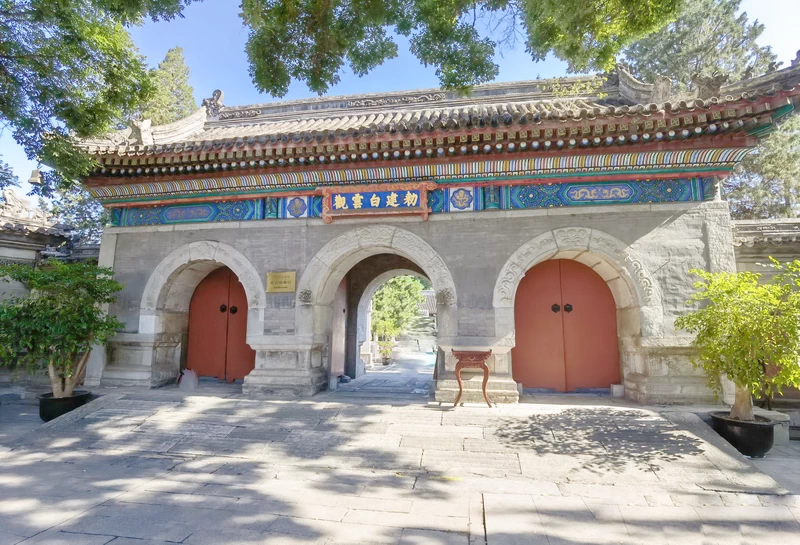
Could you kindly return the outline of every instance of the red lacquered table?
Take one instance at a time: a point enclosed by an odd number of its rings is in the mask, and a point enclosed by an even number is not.
[[[454,407],[458,405],[463,393],[463,385],[461,377],[461,373],[462,369],[476,368],[483,370],[484,376],[482,386],[482,390],[483,396],[488,406],[492,407],[487,394],[487,385],[489,377],[489,369],[485,362],[493,351],[459,351],[452,349],[452,354],[457,360],[455,371],[457,381],[459,388],[459,392],[454,403]]]

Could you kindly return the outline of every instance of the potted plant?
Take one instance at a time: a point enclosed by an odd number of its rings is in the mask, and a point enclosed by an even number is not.
[[[50,259],[39,266],[16,264],[0,266],[0,278],[21,282],[31,291],[28,297],[7,299],[0,304],[0,363],[12,367],[26,368],[32,372],[43,367],[47,368],[52,393],[40,395],[40,415],[43,420],[48,421],[85,403],[90,399],[90,392],[74,390],[82,382],[92,345],[103,343],[124,325],[120,321],[103,311],[103,305],[115,302],[115,294],[123,288],[113,277],[112,271],[89,262],[67,263]]]
[[[797,386],[800,379],[800,260],[782,265],[771,259],[778,273],[770,282],[760,282],[761,275],[749,272],[729,273],[711,273],[697,269],[689,271],[702,279],[693,285],[697,290],[687,303],[702,305],[675,320],[676,327],[696,335],[694,342],[697,352],[692,360],[694,365],[703,368],[708,377],[708,385],[719,399],[722,390],[722,377],[727,377],[735,385],[735,399],[731,410],[711,413],[714,429],[743,454],[753,457],[763,457],[772,447],[776,422],[753,414],[753,395],[764,393],[770,397],[781,392],[783,386]]]
[[[392,340],[383,340],[378,342],[379,349],[379,353],[381,356],[383,365],[389,365],[391,362],[391,357],[395,344]]]

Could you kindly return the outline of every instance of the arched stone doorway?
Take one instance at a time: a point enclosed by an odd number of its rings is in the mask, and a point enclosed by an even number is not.
[[[526,273],[537,264],[554,259],[568,259],[576,261],[590,268],[603,279],[612,295],[616,309],[620,377],[624,380],[630,374],[640,373],[644,366],[639,348],[644,337],[657,337],[663,334],[663,313],[660,290],[643,260],[636,250],[613,236],[600,230],[581,227],[567,227],[546,232],[523,244],[505,263],[495,283],[493,302],[497,337],[512,348],[516,342],[516,327],[514,309],[517,290]],[[510,352],[506,355],[513,373],[514,362]]]
[[[374,256],[385,255],[403,259],[389,269],[409,269],[429,279],[436,294],[439,335],[453,337],[457,336],[457,298],[455,286],[451,273],[438,253],[426,242],[416,235],[403,229],[389,226],[370,226],[356,228],[337,237],[326,244],[310,261],[297,285],[296,330],[299,337],[309,340],[310,351],[320,354],[310,358],[313,368],[318,361],[327,376],[330,370],[329,356],[332,343],[332,325],[334,321],[334,301],[344,278],[358,264]],[[357,308],[363,294],[358,294],[352,309],[353,334],[351,343],[352,357],[348,354],[348,361],[354,361],[357,336]],[[271,375],[256,368],[255,375]]]
[[[620,372],[615,302],[609,288],[600,276],[587,266],[574,260],[554,259],[542,262],[529,269],[520,282],[515,299],[516,346],[511,351],[514,380],[526,389],[553,390],[558,392],[608,389],[611,384],[619,383]]]
[[[236,276],[241,283],[246,296],[247,340],[263,332],[265,297],[263,285],[256,270],[246,257],[234,248],[224,243],[215,241],[199,241],[179,247],[162,260],[150,276],[143,292],[140,305],[138,336],[150,339],[147,343],[139,341],[142,345],[147,344],[148,355],[141,360],[149,363],[151,374],[149,381],[153,387],[176,379],[186,356],[190,304],[197,285],[213,271],[227,266]]]

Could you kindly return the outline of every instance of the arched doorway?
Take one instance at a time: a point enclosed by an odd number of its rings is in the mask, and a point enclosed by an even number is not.
[[[589,267],[576,261],[565,259],[555,259],[540,263],[529,270],[519,283],[514,304],[516,331],[516,345],[512,350],[513,378],[525,388],[554,390],[559,392],[604,388],[620,381],[620,372],[615,299],[604,279]]]
[[[247,324],[247,299],[244,288],[236,275],[227,267],[221,267],[208,274],[197,286],[192,296],[189,308],[187,363],[186,367],[197,372],[199,376],[215,377],[230,382],[243,378],[255,367],[255,352],[246,344]]]

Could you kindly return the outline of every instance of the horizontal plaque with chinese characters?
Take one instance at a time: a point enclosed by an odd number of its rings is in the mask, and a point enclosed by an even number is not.
[[[269,293],[286,293],[295,291],[296,281],[296,271],[289,271],[287,272],[267,272],[267,284],[266,291]]]
[[[343,188],[325,188],[321,189],[323,196],[322,216],[325,223],[330,223],[334,218],[346,216],[353,217],[369,217],[381,215],[420,215],[426,221],[430,210],[428,203],[428,191],[436,188],[436,184],[432,182],[422,182],[418,183],[368,185]]]

